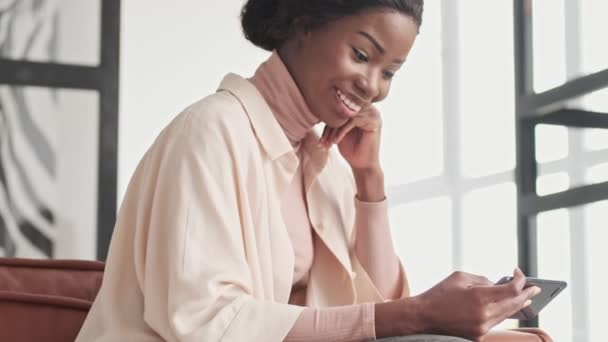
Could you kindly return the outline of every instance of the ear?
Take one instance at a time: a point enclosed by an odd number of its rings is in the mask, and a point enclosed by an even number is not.
[[[299,36],[297,37],[304,38],[310,36],[313,30],[313,19],[307,16],[303,16],[294,19],[292,23],[293,32],[294,36]]]

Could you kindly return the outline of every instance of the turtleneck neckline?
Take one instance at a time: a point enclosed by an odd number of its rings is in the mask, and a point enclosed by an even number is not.
[[[267,60],[259,66],[254,75],[250,80],[265,99],[292,146],[298,146],[301,141],[312,128],[316,124],[320,121],[310,110],[292,76],[275,49]]]

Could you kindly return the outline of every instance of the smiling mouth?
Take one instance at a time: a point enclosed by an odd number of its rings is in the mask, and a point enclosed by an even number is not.
[[[355,113],[357,113],[363,108],[359,105],[354,101],[350,99],[343,93],[338,89],[336,87],[336,93],[339,100],[351,111]]]

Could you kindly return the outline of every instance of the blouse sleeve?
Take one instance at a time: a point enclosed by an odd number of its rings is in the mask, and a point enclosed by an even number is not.
[[[371,341],[376,339],[374,317],[374,303],[366,303],[355,305],[317,309],[313,308],[307,308],[303,311],[285,339],[286,342],[348,342]]]
[[[404,286],[407,286],[407,280],[399,259],[394,250],[389,223],[388,214],[388,207],[386,199],[380,202],[363,202],[355,198],[355,228],[356,233],[355,250],[357,256],[363,267],[368,274],[374,284],[385,299],[399,299],[402,295]]]

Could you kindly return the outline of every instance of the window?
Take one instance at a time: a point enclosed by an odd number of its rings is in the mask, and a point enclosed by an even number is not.
[[[481,274],[492,280],[512,271],[517,262],[516,190],[514,182],[515,150],[513,2],[459,1],[427,2],[422,30],[404,73],[397,78],[390,97],[382,108],[385,127],[382,161],[387,174],[390,216],[396,247],[407,268],[414,294],[424,291],[455,269]],[[567,280],[570,286],[541,316],[540,324],[559,341],[601,341],[602,308],[608,304],[599,285],[608,281],[608,273],[600,271],[598,260],[605,260],[605,242],[606,202],[579,209],[559,210],[538,215],[539,276]],[[558,86],[568,79],[607,68],[608,50],[601,42],[606,24],[601,14],[607,5],[602,2],[534,0],[534,90],[543,91]],[[572,186],[608,181],[608,130],[578,130],[540,124],[536,129],[536,152],[539,172],[537,194],[543,196],[566,190]],[[585,108],[608,113],[608,90],[603,90],[576,100]],[[580,6],[581,26],[576,36],[572,7]],[[577,62],[571,48],[580,35],[582,56]],[[517,321],[508,321],[500,327],[513,327]]]

